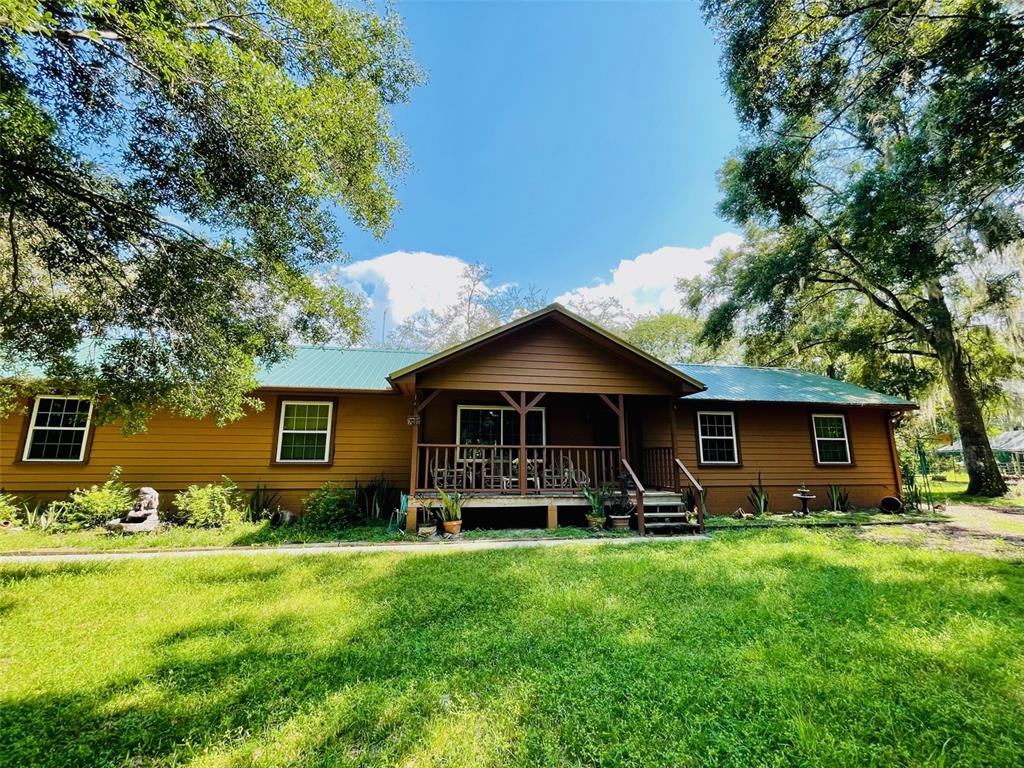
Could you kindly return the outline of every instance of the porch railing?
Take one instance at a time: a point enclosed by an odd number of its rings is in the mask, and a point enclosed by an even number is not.
[[[436,492],[439,487],[449,491],[503,495],[562,493],[575,493],[583,484],[593,487],[616,484],[620,470],[620,450],[618,446],[569,445],[557,446],[527,446],[525,450],[525,489],[520,478],[520,445],[419,444],[418,451],[416,493]]]
[[[700,531],[704,530],[704,512],[701,497],[703,487],[686,466],[674,453],[671,447],[648,447],[642,451],[642,477],[648,488],[684,493],[688,487],[692,491],[696,515]]]

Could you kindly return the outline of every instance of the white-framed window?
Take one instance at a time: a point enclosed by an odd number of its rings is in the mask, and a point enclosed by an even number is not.
[[[84,460],[92,411],[92,401],[86,398],[70,396],[42,395],[35,398],[26,438],[23,456],[23,461],[51,462],[80,461]]]
[[[701,464],[713,464],[732,465],[739,464],[734,412],[722,411],[699,411],[697,415],[698,437]]]
[[[282,400],[281,405],[276,461],[281,462],[308,463],[326,463],[330,458],[333,405],[333,401],[306,401]]]
[[[503,445],[508,446],[519,445],[520,420],[518,412],[510,406],[468,405],[458,405],[456,431],[459,445]],[[532,446],[546,445],[546,410],[542,406],[528,410],[526,421],[526,444]]]
[[[817,464],[848,464],[852,463],[845,416],[841,414],[812,414],[813,435]]]

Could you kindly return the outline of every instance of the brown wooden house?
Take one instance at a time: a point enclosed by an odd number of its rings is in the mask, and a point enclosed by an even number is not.
[[[913,403],[798,370],[706,365],[667,365],[555,304],[437,355],[381,350],[300,347],[292,359],[261,372],[258,396],[266,407],[226,427],[159,414],[143,434],[124,436],[117,425],[93,427],[89,401],[67,393],[33,397],[21,413],[0,422],[0,489],[46,499],[104,479],[113,466],[121,466],[127,483],[153,486],[165,496],[194,483],[216,482],[225,474],[247,489],[261,483],[280,492],[285,505],[298,510],[305,495],[328,480],[349,484],[381,474],[412,493],[407,525],[413,528],[423,507],[435,502],[438,487],[465,493],[467,525],[529,523],[552,526],[581,517],[586,504],[579,487],[611,485],[624,491],[640,531],[677,527],[686,488],[706,488],[709,511],[725,514],[745,505],[749,486],[761,477],[774,509],[790,509],[797,485],[808,484],[823,504],[827,484],[845,486],[855,506],[875,506],[883,496],[899,494],[900,476],[892,435],[892,417]]]

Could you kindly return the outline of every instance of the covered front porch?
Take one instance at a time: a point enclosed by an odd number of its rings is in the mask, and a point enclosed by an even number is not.
[[[493,519],[528,508],[544,510],[546,527],[557,528],[560,512],[575,508],[580,519],[589,505],[582,489],[611,488],[631,515],[631,525],[643,533],[652,514],[667,518],[684,512],[681,495],[687,484],[695,483],[671,447],[645,448],[641,424],[653,411],[672,423],[673,396],[517,391],[443,390],[417,391],[410,420],[412,428],[410,498],[406,527],[412,532],[439,502],[440,491],[461,493],[468,509],[487,508]]]
[[[423,510],[435,504],[441,490],[461,493],[468,506],[511,509],[546,506],[548,526],[556,526],[558,508],[587,505],[583,489],[614,488],[621,506],[630,509],[639,533],[646,531],[644,495],[655,488],[676,498],[662,498],[654,511],[661,511],[665,527],[688,517],[679,494],[684,470],[673,446],[656,455],[643,443],[644,414],[654,410],[669,421],[676,398],[701,390],[704,385],[559,306],[552,305],[390,375],[393,387],[412,398],[408,530],[415,530]]]

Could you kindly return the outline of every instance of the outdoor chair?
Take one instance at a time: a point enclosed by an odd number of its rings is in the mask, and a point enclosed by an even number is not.
[[[456,468],[432,463],[430,470],[430,475],[435,488],[441,488],[445,490],[461,488],[464,484],[465,472],[462,468]]]

